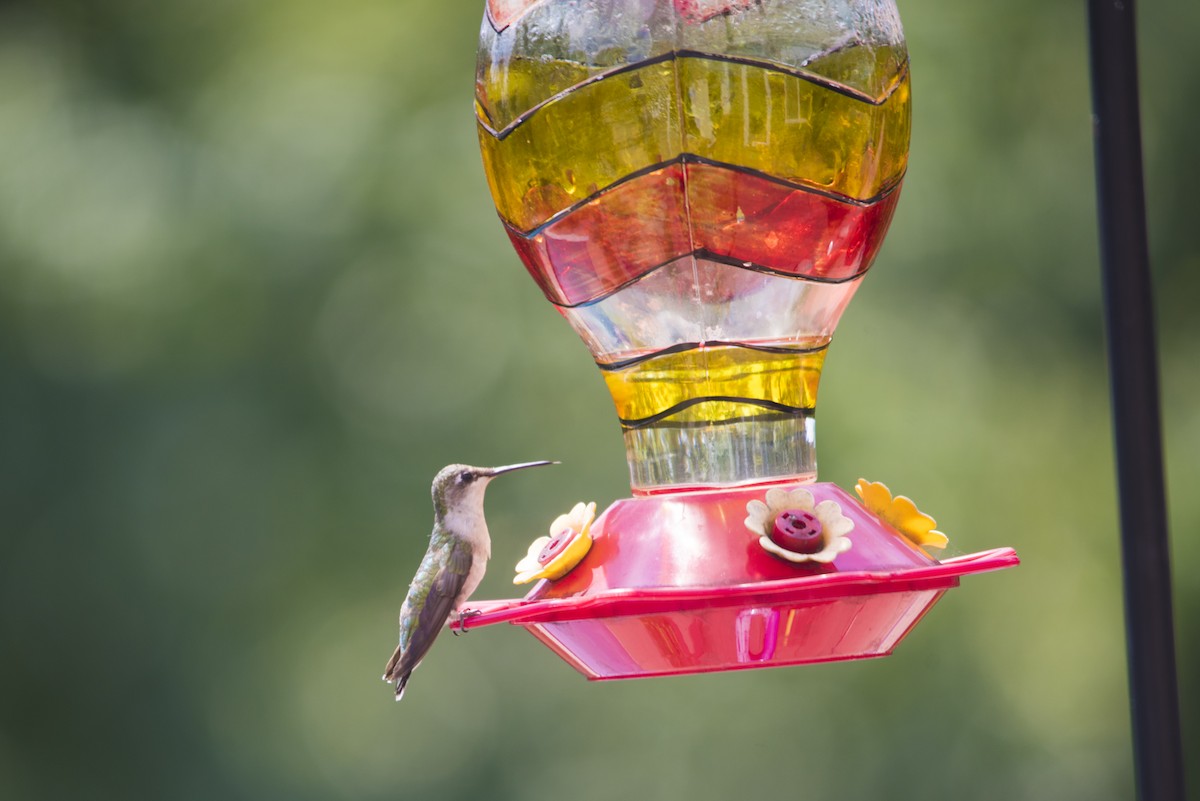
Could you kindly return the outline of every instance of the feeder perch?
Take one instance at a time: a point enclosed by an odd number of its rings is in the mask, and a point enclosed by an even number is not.
[[[538,583],[524,599],[474,602],[456,626],[470,628],[505,622],[523,626],[590,679],[612,679],[810,663],[887,655],[960,576],[1017,564],[1010,548],[939,561],[928,553],[945,540],[915,507],[876,485],[859,499],[833,484],[816,482],[815,413],[820,374],[838,320],[871,266],[891,221],[906,169],[910,121],[909,61],[893,0],[488,0],[481,30],[475,109],[485,171],[501,222],[532,278],[589,348],[613,398],[625,442],[633,497],[616,501],[584,531],[552,531],[541,553],[548,564],[561,546],[583,558]],[[536,573],[538,547],[521,563],[526,576]]]

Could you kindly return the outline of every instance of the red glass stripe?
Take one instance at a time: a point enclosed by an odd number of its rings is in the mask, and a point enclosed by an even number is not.
[[[601,298],[666,263],[692,252],[702,251],[712,259],[747,263],[754,268],[824,281],[843,281],[865,272],[878,252],[898,200],[899,187],[869,205],[848,202],[732,168],[705,163],[674,163],[616,185],[567,214],[526,235],[505,224],[514,247],[549,300],[567,307]]]

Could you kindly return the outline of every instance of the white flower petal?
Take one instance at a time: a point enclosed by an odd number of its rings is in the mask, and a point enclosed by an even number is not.
[[[540,574],[541,570],[527,570],[516,575],[513,580],[513,584],[525,584],[535,579]]]
[[[535,539],[529,548],[527,555],[518,562],[515,568],[518,572],[537,572],[542,566],[538,563],[537,558],[540,554],[541,550],[551,541],[551,537],[544,536]]]
[[[515,567],[515,569],[518,573],[522,573],[532,571],[536,571],[540,566],[535,558],[526,557],[519,561]]]
[[[745,526],[751,531],[757,534],[766,534],[766,528],[767,522],[771,517],[770,509],[761,501],[755,499],[747,503],[747,509],[748,515],[744,522]]]
[[[578,502],[569,513],[558,516],[552,523],[550,527],[550,535],[554,536],[568,530],[583,532],[589,527],[595,515],[595,502],[588,503]]]
[[[768,490],[765,495],[766,505],[773,511],[777,512],[785,509],[789,499],[789,494],[786,490],[776,487]]]
[[[759,544],[770,553],[775,555],[792,561],[795,554],[780,547],[766,536],[759,538]]]
[[[849,550],[853,545],[852,541],[845,537],[835,537],[828,540],[824,548],[817,554],[813,556],[814,560],[824,563],[829,563],[834,561],[838,555]]]
[[[753,499],[747,503],[746,509],[749,515],[765,518],[769,514],[770,510],[767,504],[762,501],[757,499]]]
[[[577,502],[568,515],[573,528],[580,528],[588,522],[589,518],[589,505],[582,502]],[[594,504],[590,504],[590,508],[594,511]]]
[[[809,558],[816,562],[827,564],[833,562],[838,554],[836,551],[827,546],[822,551],[812,554]]]
[[[814,497],[809,490],[800,488],[787,493],[786,505],[778,511],[789,509],[800,509],[812,512],[814,508]]]
[[[828,538],[834,538],[843,536],[854,529],[854,521],[842,514],[840,505],[833,501],[827,499],[816,506],[814,512],[820,522]]]
[[[779,546],[767,537],[763,536],[759,541],[760,545],[768,552],[794,563],[802,563],[810,560],[812,556],[808,554],[804,554],[790,551]]]
[[[853,531],[855,527],[854,521],[847,517],[842,516],[836,520],[831,522],[830,528],[832,537],[844,537]]]
[[[842,512],[839,504],[832,500],[824,500],[815,506],[813,510],[814,514],[821,516],[827,515],[831,516],[841,516]]]

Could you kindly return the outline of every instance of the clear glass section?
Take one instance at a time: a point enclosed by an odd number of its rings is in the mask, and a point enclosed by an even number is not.
[[[800,416],[764,416],[721,423],[700,423],[687,426],[660,425],[626,431],[624,436],[633,490],[648,493],[669,487],[678,490],[767,482],[774,480],[815,481],[817,474],[814,419],[811,414]]]
[[[801,348],[827,344],[841,315],[859,285],[861,278],[839,283],[825,283],[755,271],[738,265],[688,257],[670,263],[595,303],[560,310],[600,363],[613,363],[671,348],[682,343],[731,342]]]
[[[482,25],[477,72],[476,99],[483,118],[499,131],[541,103],[599,76],[678,51],[689,51],[768,62],[785,69],[811,73],[873,98],[881,98],[907,58],[899,16],[892,0],[751,0],[711,2],[702,0],[491,0]],[[527,68],[513,72],[512,60],[530,58]]]

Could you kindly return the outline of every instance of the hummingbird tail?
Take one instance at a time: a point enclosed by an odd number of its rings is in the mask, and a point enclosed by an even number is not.
[[[383,681],[390,682],[396,681],[397,677],[395,673],[402,656],[402,650],[400,646],[397,646],[386,666],[382,677]]]
[[[411,674],[411,670],[405,670],[401,672],[402,669],[400,664],[402,656],[402,649],[398,646],[388,662],[382,677],[384,681],[395,684],[395,700],[399,701],[403,696],[408,681]]]

